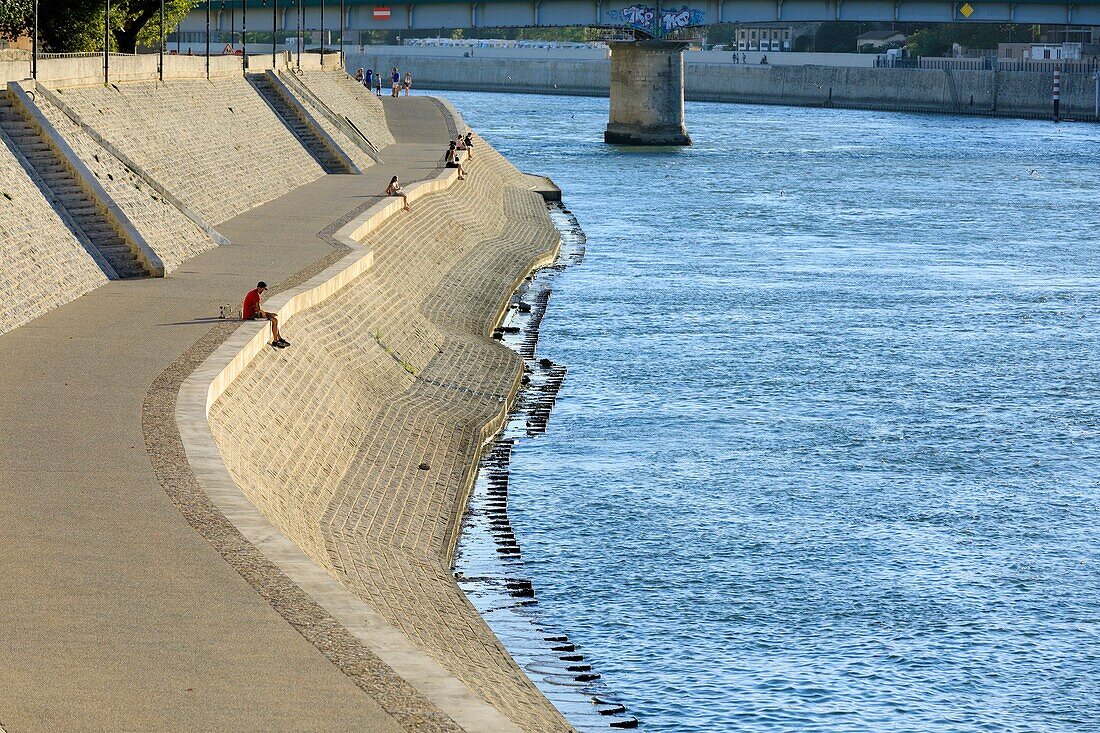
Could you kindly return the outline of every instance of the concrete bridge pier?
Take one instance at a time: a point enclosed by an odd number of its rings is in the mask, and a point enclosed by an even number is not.
[[[605,142],[622,145],[692,145],[684,123],[684,83],[683,52],[688,44],[677,41],[648,40],[628,42],[611,42],[610,109],[609,122],[605,132]]]

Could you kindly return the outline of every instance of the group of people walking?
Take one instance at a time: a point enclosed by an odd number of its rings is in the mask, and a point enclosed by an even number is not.
[[[378,97],[382,97],[383,74],[372,69],[359,68],[355,74],[354,78],[369,90],[374,89]],[[412,75],[408,72],[401,76],[397,67],[393,67],[389,75],[391,87],[391,97],[399,97],[403,90],[405,96],[409,96],[412,84]]]

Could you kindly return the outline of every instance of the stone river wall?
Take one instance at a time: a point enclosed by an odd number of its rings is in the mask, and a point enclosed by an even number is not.
[[[38,84],[13,71],[33,108],[103,188],[111,204],[125,214],[170,274],[189,258],[224,242],[213,226],[323,175],[321,166],[240,69],[240,59],[216,58],[219,73],[206,80],[202,58],[173,58],[172,79],[158,80],[155,55],[121,58],[117,61],[119,82],[103,86],[96,58],[42,60]],[[68,195],[55,192],[21,160],[0,125],[0,295],[0,335],[109,281],[94,245],[70,223],[59,200]],[[379,101],[337,68],[322,69],[318,63],[298,76],[294,89],[307,91],[302,105],[362,171],[374,163],[369,147],[352,138],[356,128],[378,149],[394,143]],[[16,116],[14,107],[0,113]],[[342,117],[353,125],[336,125]]]
[[[983,114],[1024,117],[1049,117],[1052,109],[1052,73],[1046,72],[870,68],[827,66],[766,66],[687,62],[685,66],[685,98],[689,100],[946,113]],[[609,94],[610,63],[604,60],[514,59],[496,57],[438,58],[402,54],[390,49],[348,56],[349,68],[388,68],[396,66],[411,73],[420,88],[604,96]],[[1095,120],[1095,82],[1090,74],[1063,74],[1061,105],[1064,116]]]
[[[27,175],[11,150],[0,140],[0,270],[0,334],[7,332],[109,281],[86,247],[68,227],[39,188]]]
[[[450,571],[453,548],[481,446],[501,425],[522,373],[522,360],[489,336],[512,292],[533,267],[553,259],[560,241],[539,195],[531,191],[522,175],[483,141],[478,141],[468,180],[417,200],[411,213],[397,213],[366,235],[361,244],[373,250],[373,266],[320,304],[295,315],[282,328],[293,349],[260,351],[210,408],[210,423],[224,462],[237,485],[262,513],[309,555],[451,673],[526,731],[568,731],[570,727],[520,670],[459,589]]]

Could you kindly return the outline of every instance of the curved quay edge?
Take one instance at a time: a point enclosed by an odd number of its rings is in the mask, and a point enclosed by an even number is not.
[[[188,463],[201,489],[239,533],[348,631],[422,695],[465,730],[492,733],[522,733],[520,728],[392,627],[376,611],[337,582],[260,513],[234,481],[224,463],[212,433],[208,417],[211,406],[270,340],[269,323],[243,323],[182,383],[177,396],[174,415]],[[346,256],[301,285],[273,297],[268,306],[283,322],[329,297],[373,266],[373,251],[360,245],[360,238],[403,209],[399,200],[391,197],[371,207],[337,231],[334,237],[351,250]],[[433,178],[409,185],[407,191],[410,202],[429,194],[446,190],[457,181],[457,171],[445,168]],[[448,103],[438,100],[461,129],[461,118]],[[556,258],[556,247],[549,260],[532,263],[531,272]],[[509,297],[505,295],[500,315],[504,315]],[[471,487],[465,487],[464,509]],[[461,510],[454,520],[456,528],[461,521]]]

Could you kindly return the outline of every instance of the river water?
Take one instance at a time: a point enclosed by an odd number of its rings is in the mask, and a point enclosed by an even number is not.
[[[508,510],[544,624],[566,632],[646,731],[1100,731],[1100,125],[690,103],[686,115],[695,144],[691,149],[632,151],[602,145],[606,99],[447,92],[468,121],[522,169],[553,176],[588,237],[586,259],[555,276],[539,353],[569,368],[545,433],[512,449]]]

